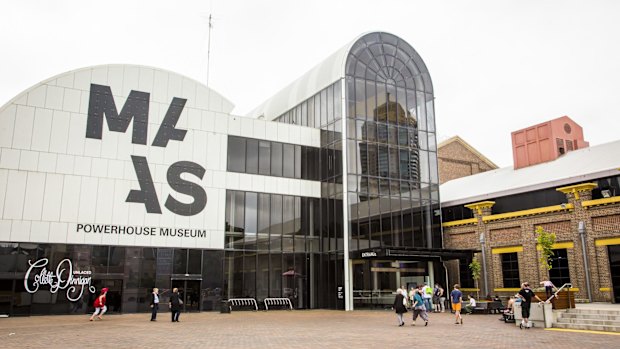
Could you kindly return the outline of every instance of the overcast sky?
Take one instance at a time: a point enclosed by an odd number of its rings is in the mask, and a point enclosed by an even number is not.
[[[147,65],[174,71],[203,82],[207,76],[208,16],[213,15],[209,85],[236,105],[235,114],[244,115],[328,56],[363,33],[378,30],[390,32],[409,42],[425,61],[434,83],[437,131],[440,140],[459,135],[500,167],[513,164],[509,132],[564,115],[569,116],[583,127],[586,140],[595,145],[620,139],[620,1],[608,0],[425,1],[403,0],[299,1],[289,0],[267,1],[216,0],[186,1],[64,1],[3,0],[0,6],[0,106],[38,82],[66,71],[93,65],[120,63]]]

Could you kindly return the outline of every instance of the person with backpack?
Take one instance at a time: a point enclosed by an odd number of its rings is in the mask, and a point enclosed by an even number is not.
[[[425,302],[423,298],[422,290],[418,289],[414,294],[414,300],[412,304],[413,312],[413,320],[412,324],[414,327],[418,316],[420,316],[425,322],[425,326],[427,326],[429,320],[427,311],[425,306]]]
[[[93,306],[95,307],[95,311],[90,318],[89,321],[93,321],[95,317],[96,316],[99,320],[103,320],[102,319],[103,314],[107,311],[106,301],[106,297],[108,290],[108,288],[102,288],[101,293],[95,300]]]

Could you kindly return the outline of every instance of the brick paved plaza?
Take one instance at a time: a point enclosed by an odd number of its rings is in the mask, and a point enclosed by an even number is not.
[[[305,311],[238,311],[227,315],[213,312],[181,314],[180,323],[171,323],[168,312],[159,313],[158,322],[149,322],[150,314],[109,315],[101,321],[88,322],[88,316],[40,316],[8,318],[0,319],[0,348],[79,348],[89,347],[112,348],[205,348],[209,347],[230,348],[409,348],[416,346],[427,348],[506,348],[535,347],[546,348],[620,348],[620,335],[577,332],[564,332],[534,328],[530,330],[520,330],[512,324],[506,324],[498,320],[499,315],[465,315],[463,326],[454,324],[450,313],[432,314],[429,326],[425,328],[420,318],[416,327],[411,326],[411,313],[408,313],[406,326],[399,327],[392,311],[356,311],[352,312],[319,310]]]

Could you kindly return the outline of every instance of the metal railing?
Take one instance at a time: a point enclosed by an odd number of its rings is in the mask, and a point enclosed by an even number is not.
[[[255,299],[253,298],[233,298],[228,300],[228,302],[230,307],[235,306],[254,306],[254,307],[257,312],[258,308],[257,303]]]
[[[289,298],[265,298],[264,301],[265,306],[265,310],[269,310],[269,305],[276,306],[287,306],[288,304],[289,310],[293,310],[292,304]]]
[[[571,288],[573,287],[571,283],[566,283],[560,287],[552,296],[547,299],[548,302],[552,300],[554,298],[558,298],[557,296],[559,292],[566,288],[569,293]],[[569,296],[569,309],[570,307],[570,294]]]

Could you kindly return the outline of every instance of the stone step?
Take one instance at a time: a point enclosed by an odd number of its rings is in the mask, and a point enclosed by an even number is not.
[[[598,314],[605,315],[620,316],[620,310],[615,310],[593,309],[577,309],[573,308],[571,309],[567,309],[566,313],[571,314]]]
[[[613,320],[620,321],[620,315],[595,314],[570,313],[560,313],[559,318],[578,319],[582,319],[603,320]]]
[[[594,325],[615,326],[620,327],[620,321],[608,320],[583,319],[575,318],[558,318],[557,322],[560,323],[578,324],[589,325]]]
[[[581,330],[601,331],[608,332],[620,332],[620,326],[593,325],[587,324],[580,324],[558,323],[553,323],[553,328],[559,328]]]

